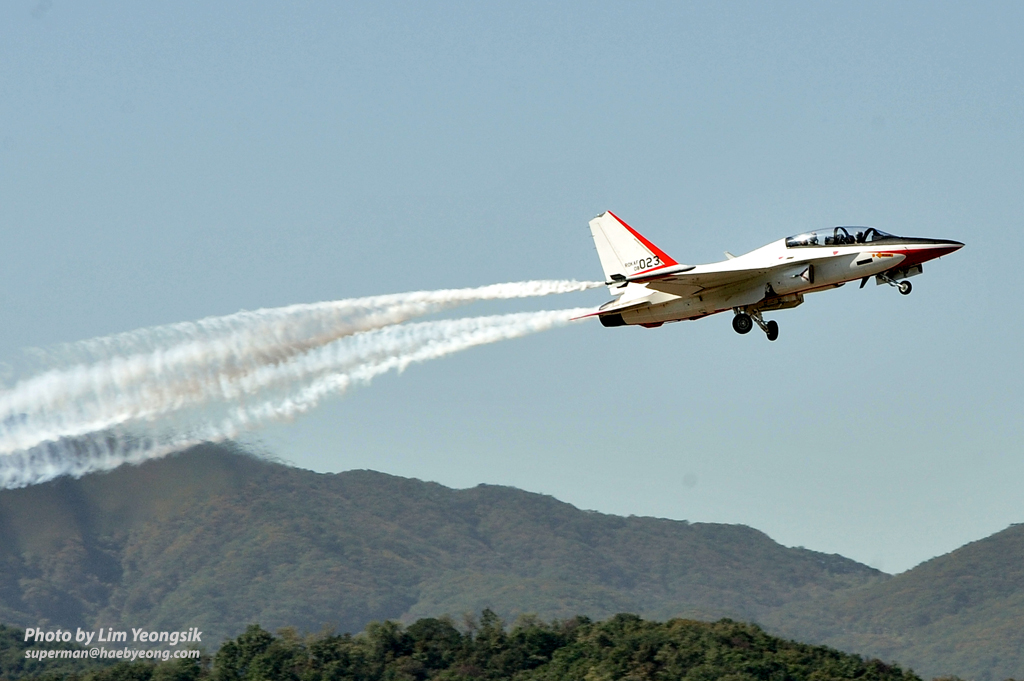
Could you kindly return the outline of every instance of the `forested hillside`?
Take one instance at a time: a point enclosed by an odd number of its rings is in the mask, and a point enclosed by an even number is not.
[[[925,674],[952,673],[984,681],[1024,677],[1024,525],[1015,525],[1001,532],[934,559],[869,590],[853,593],[837,601],[835,613],[844,630],[815,638],[849,650],[865,651],[885,659],[897,658]]]
[[[785,547],[749,527],[612,516],[582,511],[552,498],[504,487],[484,486],[462,490],[365,471],[323,475],[260,460],[221,447],[207,446],[173,457],[104,474],[0,492],[0,621],[25,626],[129,626],[171,630],[196,625],[215,643],[250,622],[318,631],[324,624],[358,632],[370,621],[479,611],[488,606],[509,619],[527,611],[545,618],[604,617],[627,611],[662,619],[677,616],[758,620],[788,603],[883,580],[883,574],[845,558]]]

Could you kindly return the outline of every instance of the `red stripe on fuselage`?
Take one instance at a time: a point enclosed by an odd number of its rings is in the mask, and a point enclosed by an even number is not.
[[[935,247],[921,247],[917,248],[909,247],[903,250],[892,250],[886,252],[900,253],[906,257],[895,266],[899,269],[908,268],[959,250],[960,246],[937,246]]]

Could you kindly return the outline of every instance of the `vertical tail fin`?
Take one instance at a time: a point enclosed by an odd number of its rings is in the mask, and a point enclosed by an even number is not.
[[[606,281],[612,289],[625,285],[626,277],[677,265],[676,261],[612,213],[608,211],[591,220],[589,224],[604,272]]]

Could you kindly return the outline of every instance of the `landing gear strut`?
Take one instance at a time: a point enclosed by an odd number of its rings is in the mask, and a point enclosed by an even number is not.
[[[876,276],[878,276],[883,281],[884,281],[890,285],[896,287],[902,295],[909,295],[912,290],[912,283],[906,280],[898,281],[883,273]]]
[[[779,335],[779,328],[777,323],[773,320],[765,322],[759,310],[752,310],[748,313],[741,309],[737,309],[734,316],[732,324],[735,331],[740,334],[746,334],[752,329],[755,322],[765,333],[769,341],[775,341]]]

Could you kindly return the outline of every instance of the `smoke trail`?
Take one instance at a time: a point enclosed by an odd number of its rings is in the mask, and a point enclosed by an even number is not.
[[[60,438],[74,438],[132,422],[150,421],[223,395],[237,379],[352,334],[389,325],[476,300],[528,297],[583,290],[597,284],[572,281],[529,281],[465,289],[425,291],[254,311],[137,331],[63,346],[52,357],[72,366],[52,369],[18,383],[10,392],[0,394],[0,455],[27,449]]]
[[[208,352],[219,352],[224,356],[250,357],[265,348],[267,352],[301,351],[347,334],[381,327],[477,301],[523,298],[581,291],[602,286],[601,282],[583,282],[572,280],[535,280],[488,285],[483,287],[409,292],[240,312],[235,314],[133,331],[59,346],[50,352],[47,358],[53,365],[63,365],[109,359],[185,346],[198,341],[218,341],[217,345],[203,348]]]
[[[273,419],[288,418],[313,408],[324,396],[343,392],[354,384],[368,383],[377,375],[475,346],[563,325],[586,310],[567,310],[401,324],[397,321],[472,300],[518,297],[592,288],[593,284],[574,282],[529,282],[471,289],[412,293],[243,313],[228,317],[141,331],[69,346],[67,354],[99,358],[64,369],[55,369],[21,383],[0,398],[0,488],[23,486],[66,474],[77,475],[156,457],[202,442],[222,440]]]

